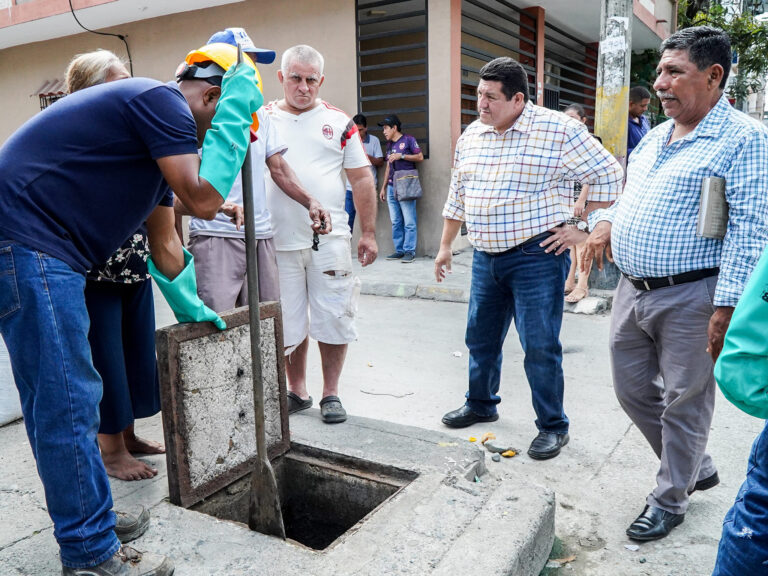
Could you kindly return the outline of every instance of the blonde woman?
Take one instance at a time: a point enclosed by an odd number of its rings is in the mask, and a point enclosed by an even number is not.
[[[139,480],[154,477],[158,470],[135,458],[131,453],[159,454],[165,451],[161,444],[136,437],[133,420],[154,415],[160,411],[159,384],[154,344],[155,323],[152,285],[146,263],[149,252],[145,227],[141,227],[103,265],[87,272],[85,298],[90,320],[89,340],[95,367],[103,380],[103,395],[100,405],[100,423],[98,439],[104,465],[109,475],[124,480]],[[67,69],[66,82],[69,93],[101,84],[128,78],[130,74],[119,57],[106,49],[75,56]]]

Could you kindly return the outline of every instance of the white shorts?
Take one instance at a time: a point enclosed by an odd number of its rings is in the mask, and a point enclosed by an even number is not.
[[[353,275],[349,238],[332,237],[322,243],[317,251],[306,249],[277,252],[285,348],[289,349],[301,343],[308,335],[319,342],[336,345],[346,344],[358,339],[354,321],[360,292],[360,280]]]

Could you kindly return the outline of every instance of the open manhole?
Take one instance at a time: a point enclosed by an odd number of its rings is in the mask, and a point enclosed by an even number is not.
[[[340,537],[383,505],[391,497],[417,477],[417,473],[292,443],[289,451],[273,461],[287,538],[315,550],[325,550]],[[248,524],[251,476],[247,474],[192,506],[191,509],[225,520]]]

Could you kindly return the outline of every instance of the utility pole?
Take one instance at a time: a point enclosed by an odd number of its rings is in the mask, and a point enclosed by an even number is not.
[[[602,138],[604,145],[624,166],[626,162],[627,144],[628,99],[631,57],[631,32],[633,13],[633,0],[601,0],[601,21],[600,44],[598,61],[595,133]]]

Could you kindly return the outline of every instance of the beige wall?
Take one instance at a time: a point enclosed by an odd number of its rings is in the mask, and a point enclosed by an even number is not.
[[[272,65],[259,65],[265,86],[265,97],[269,100],[279,97],[281,93],[276,75],[282,50],[299,43],[311,44],[326,56],[326,80],[320,95],[352,115],[356,108],[356,69],[354,23],[354,0],[301,1],[302,14],[295,13],[298,2],[271,2],[252,0],[246,2],[121,25],[105,31],[126,34],[132,55],[135,75],[171,81],[176,68],[188,51],[202,45],[214,31],[230,26],[244,26],[256,45],[271,48],[278,52],[278,57]],[[0,143],[25,121],[40,110],[36,91],[46,80],[61,78],[69,61],[74,54],[105,47],[125,57],[124,45],[119,39],[84,33],[79,35],[0,50],[0,84],[4,89],[4,113],[0,119]]]
[[[170,81],[176,68],[188,51],[202,45],[214,31],[230,26],[244,26],[257,46],[272,48],[279,53],[274,64],[259,66],[264,82],[266,101],[281,97],[281,91],[276,76],[281,53],[287,48],[298,43],[310,44],[325,54],[325,79],[320,95],[352,116],[357,112],[356,45],[354,0],[292,1],[268,2],[261,0],[250,1],[122,25],[105,31],[126,34],[132,55],[135,75]],[[419,202],[419,253],[436,254],[443,222],[441,213],[448,189],[451,161],[451,115],[448,89],[450,73],[450,2],[443,0],[428,0],[430,157],[420,166],[425,195]],[[0,50],[0,83],[4,88],[4,113],[0,119],[0,143],[4,142],[19,126],[40,110],[36,91],[45,81],[61,77],[69,61],[75,54],[105,47],[124,57],[124,46],[119,39],[85,33],[74,36]],[[391,227],[386,204],[378,202],[377,237],[382,255],[392,250]]]

